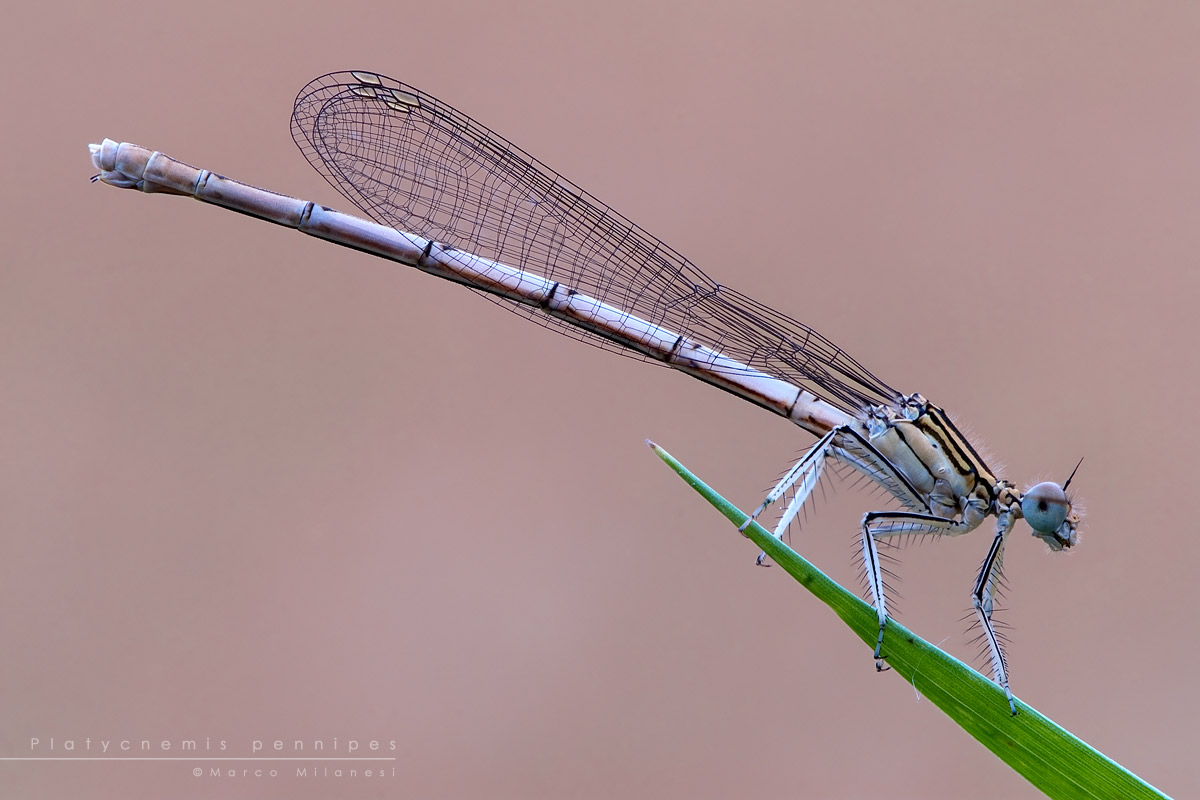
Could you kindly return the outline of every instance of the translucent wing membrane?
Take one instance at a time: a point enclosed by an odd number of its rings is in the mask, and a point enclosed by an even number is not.
[[[413,87],[371,72],[330,73],[307,84],[297,97],[292,119],[292,136],[309,161],[348,200],[378,222],[545,277],[699,342],[766,374],[798,384],[851,414],[874,404],[895,405],[900,395],[813,329],[717,283],[675,251],[488,128]],[[637,357],[642,356],[600,336],[528,307],[492,298],[542,324],[601,347]]]

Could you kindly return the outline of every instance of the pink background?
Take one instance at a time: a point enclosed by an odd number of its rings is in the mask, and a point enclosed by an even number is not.
[[[1,751],[10,758],[64,739],[227,740],[230,754],[247,756],[251,740],[396,740],[396,777],[295,779],[288,761],[280,778],[193,778],[187,762],[0,763],[0,792],[9,797],[936,797],[1011,798],[1038,794],[893,674],[875,675],[867,649],[782,571],[753,568],[754,550],[642,446],[652,436],[746,509],[812,439],[784,422],[684,377],[558,338],[453,285],[188,200],[141,196],[89,183],[85,144],[105,136],[136,142],[251,183],[346,208],[294,149],[287,127],[292,97],[307,80],[331,69],[371,68],[423,88],[496,129],[676,247],[717,279],[815,326],[900,390],[923,392],[977,432],[1015,482],[1063,476],[1086,455],[1076,483],[1089,513],[1078,551],[1053,557],[1022,528],[1009,549],[1012,686],[1018,695],[1170,794],[1197,795],[1198,654],[1194,594],[1197,457],[1200,141],[1200,14],[1194,4],[741,3],[529,3],[19,3],[4,27],[4,249],[0,278]],[[904,554],[902,622],[966,660],[968,591],[990,535],[915,547]],[[855,521],[878,497],[843,486],[794,543],[838,580],[853,582]]]

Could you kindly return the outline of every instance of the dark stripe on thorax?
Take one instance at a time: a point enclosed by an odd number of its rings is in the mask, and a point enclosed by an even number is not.
[[[926,403],[924,411],[914,422],[923,434],[939,444],[960,474],[974,475],[977,481],[983,483],[990,497],[997,480],[978,453],[974,449],[966,438],[954,425],[942,409],[930,403]]]

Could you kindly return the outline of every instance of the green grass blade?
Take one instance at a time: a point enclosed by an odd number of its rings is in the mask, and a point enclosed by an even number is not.
[[[883,651],[892,670],[912,685],[979,742],[1051,798],[1163,798],[1167,796],[1018,699],[1018,716],[1011,716],[1005,694],[995,683],[895,622],[889,620]],[[828,605],[873,652],[879,628],[874,608],[838,584],[754,522],[744,533],[788,574]],[[660,447],[649,441],[656,454],[737,527],[749,517],[706,485]]]

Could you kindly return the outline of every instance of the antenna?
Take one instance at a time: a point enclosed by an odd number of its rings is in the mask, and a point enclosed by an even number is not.
[[[1065,492],[1071,481],[1074,477],[1079,467],[1082,464],[1083,458],[1082,456],[1075,468],[1062,487],[1063,491]]]

